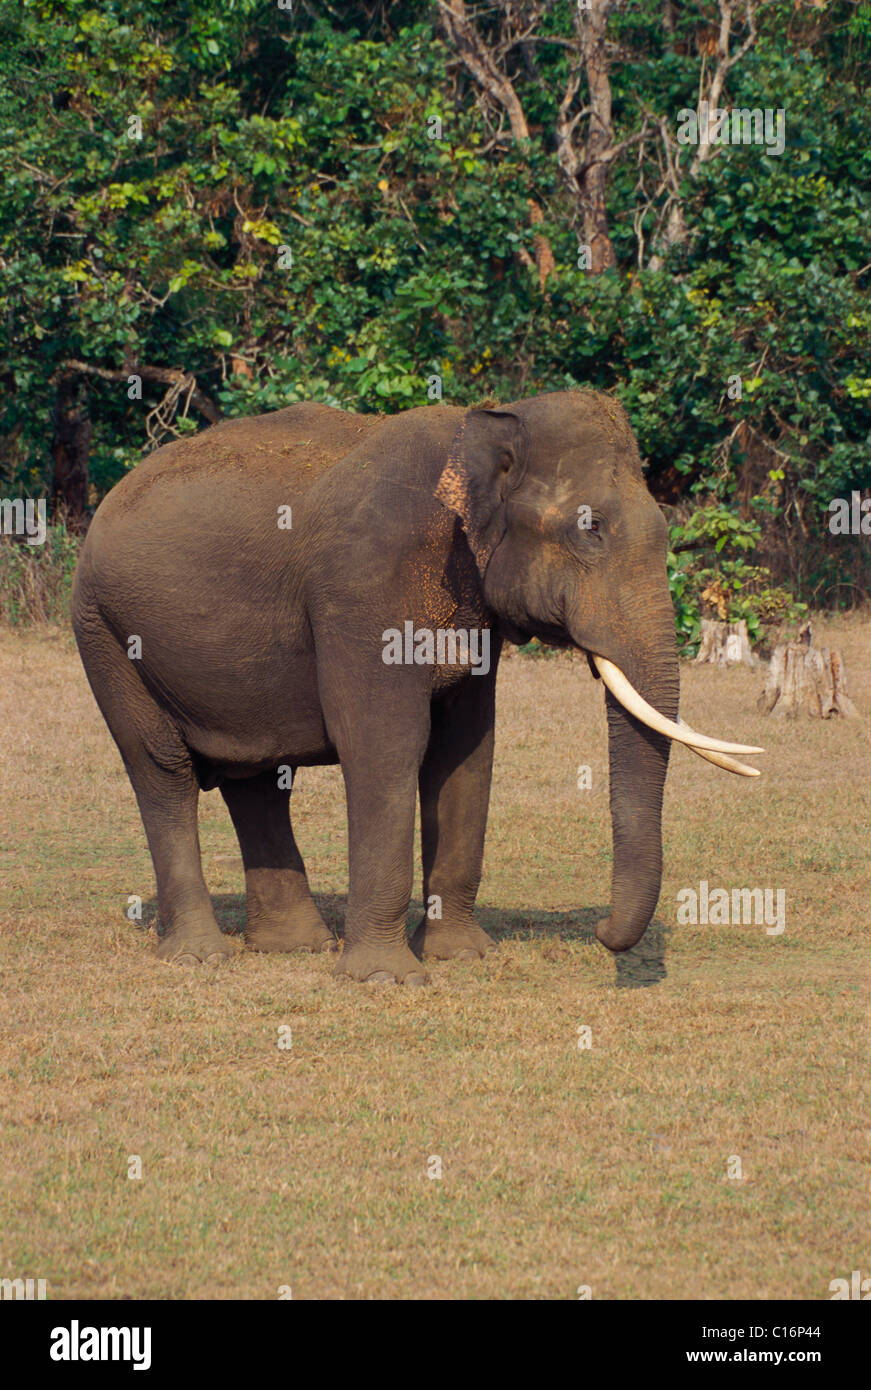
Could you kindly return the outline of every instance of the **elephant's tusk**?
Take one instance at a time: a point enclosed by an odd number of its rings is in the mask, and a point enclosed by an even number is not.
[[[702,758],[718,766],[736,774],[751,777],[756,777],[761,775],[759,770],[720,753],[714,753],[689,745],[692,751]],[[682,719],[678,718],[678,723],[682,728],[689,729],[688,725]]]
[[[721,754],[750,754],[764,752],[761,748],[730,743],[710,738],[695,731],[682,722],[676,723],[654,709],[639,693],[615,664],[593,653],[592,659],[605,685],[629,713],[654,730],[697,751]]]

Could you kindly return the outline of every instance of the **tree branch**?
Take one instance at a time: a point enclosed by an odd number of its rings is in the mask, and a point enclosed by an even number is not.
[[[142,365],[132,365],[123,369],[111,369],[73,359],[62,361],[52,377],[52,383],[65,373],[73,372],[90,375],[109,381],[126,381],[132,375],[137,375],[148,381],[152,381],[178,388],[180,392],[186,390],[191,404],[211,423],[217,423],[222,417],[220,409],[196,384],[196,377],[179,369]]]

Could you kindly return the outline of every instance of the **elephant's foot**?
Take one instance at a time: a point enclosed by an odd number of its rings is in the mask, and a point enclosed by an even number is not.
[[[181,925],[168,932],[160,938],[157,953],[159,959],[172,965],[195,966],[200,964],[215,965],[220,964],[234,954],[234,946],[221,935],[216,923]]]
[[[245,940],[247,948],[260,952],[286,952],[304,951],[314,953],[337,951],[337,941],[313,902],[309,901],[299,906],[276,913],[261,912],[253,915],[249,912],[245,930]]]
[[[477,960],[498,949],[497,943],[471,918],[464,921],[432,920],[425,916],[420,923],[411,941],[411,949],[419,957],[430,956],[438,959]]]
[[[428,977],[420,962],[404,943],[381,945],[358,943],[349,946],[346,942],[341,956],[335,968],[335,975],[349,975],[356,981],[374,983],[397,983],[412,986],[421,986],[427,983]]]

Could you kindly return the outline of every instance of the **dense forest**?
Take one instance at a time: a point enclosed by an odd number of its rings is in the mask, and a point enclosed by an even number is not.
[[[636,429],[651,489],[672,520],[671,578],[680,637],[693,644],[702,612],[749,619],[751,634],[810,605],[846,606],[871,596],[871,569],[859,494],[871,485],[871,150],[871,4],[860,0],[387,0],[2,0],[0,7],[0,492],[6,497],[46,498],[73,535],[109,488],[150,449],[225,416],[261,412],[309,398],[369,413],[588,385],[616,394]],[[831,503],[843,498],[853,523],[837,525]]]

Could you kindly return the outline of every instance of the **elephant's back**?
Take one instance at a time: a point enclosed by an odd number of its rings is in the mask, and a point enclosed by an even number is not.
[[[204,489],[217,496],[226,487],[234,492],[240,481],[253,487],[269,478],[297,497],[382,423],[383,417],[358,415],[315,403],[302,403],[268,414],[224,421],[189,438],[176,440],[158,449],[116,485],[104,500],[95,518],[104,522],[136,509],[162,511],[162,495],[176,504],[180,495],[200,493]]]
[[[162,447],[136,467],[105,497],[88,529],[77,574],[78,608],[87,595],[103,608],[112,593],[165,596],[169,589],[189,592],[210,586],[214,593],[256,581],[263,588],[291,567],[298,535],[305,530],[306,496],[311,486],[383,421],[380,416],[359,416],[323,405],[303,403],[264,416],[236,418]]]

